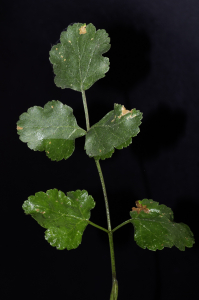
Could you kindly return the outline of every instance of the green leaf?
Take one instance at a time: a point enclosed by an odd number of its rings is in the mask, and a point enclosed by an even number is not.
[[[90,216],[90,210],[94,208],[95,203],[92,197],[88,195],[87,191],[83,190],[82,191],[78,190],[73,192],[68,192],[66,196],[63,192],[56,189],[52,189],[45,192],[39,192],[34,195],[36,196],[31,196],[26,200],[22,206],[26,214],[30,214],[41,226],[47,229],[45,233],[45,239],[53,246],[60,250],[66,249],[67,247],[68,250],[77,248],[81,242],[83,233],[88,223]]]
[[[173,213],[171,209],[164,205],[159,205],[159,203],[154,201],[150,199],[144,199],[141,201],[136,201],[137,208],[134,207],[132,212],[130,212],[135,231],[134,234],[134,238],[137,244],[143,249],[147,248],[150,250],[161,250],[165,247],[169,247],[176,246],[179,250],[184,251],[186,247],[192,247],[195,242],[194,241],[193,234],[190,229],[186,224],[182,223],[177,223],[173,221]]]
[[[86,131],[78,126],[71,107],[62,104],[61,102],[53,100],[47,103],[44,108],[37,106],[32,107],[28,109],[27,113],[23,113],[20,117],[17,123],[17,129],[20,136],[20,140],[26,143],[30,149],[41,151],[46,151],[47,156],[52,160],[61,161],[59,160],[66,159],[71,156],[75,148],[75,139],[86,134]]]
[[[102,54],[106,53],[110,48],[110,39],[105,30],[97,30],[92,23],[88,25],[81,23],[76,23],[71,26],[68,26],[67,31],[62,31],[60,39],[60,43],[53,46],[50,52],[50,61],[53,65],[53,69],[55,74],[55,84],[63,89],[66,88],[70,88],[77,91],[87,90],[98,80],[104,77],[106,72],[109,70],[109,60],[107,57],[103,57]]]
[[[93,157],[97,159],[103,159],[111,157],[114,151],[114,148],[121,149],[128,146],[132,141],[132,137],[135,137],[139,132],[139,125],[141,124],[142,114],[139,110],[133,109],[130,111],[126,110],[124,106],[119,104],[114,104],[114,110],[111,111],[97,123],[91,127],[86,136],[85,149],[88,156]]]

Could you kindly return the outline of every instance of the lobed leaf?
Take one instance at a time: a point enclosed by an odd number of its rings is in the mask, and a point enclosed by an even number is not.
[[[137,244],[143,249],[147,248],[154,251],[157,250],[161,250],[165,247],[169,247],[176,246],[179,250],[184,251],[186,247],[193,247],[194,241],[193,234],[190,229],[186,224],[182,223],[177,223],[173,221],[173,213],[171,209],[164,205],[159,205],[159,203],[154,201],[150,199],[144,199],[140,201],[136,201],[137,208],[132,208],[134,209],[130,213],[134,227],[134,238]]]
[[[83,233],[88,223],[90,216],[90,210],[94,208],[95,203],[92,197],[88,195],[87,191],[83,190],[82,191],[78,190],[73,192],[68,192],[66,196],[63,192],[56,189],[52,189],[45,192],[39,192],[34,195],[36,196],[31,196],[26,200],[22,206],[26,214],[30,214],[41,226],[47,229],[45,233],[45,239],[53,246],[60,250],[66,249],[67,247],[68,250],[77,248],[81,242]]]
[[[78,126],[71,107],[62,104],[61,102],[53,100],[47,103],[44,108],[37,106],[32,107],[28,109],[27,113],[23,113],[20,117],[17,123],[17,129],[20,136],[20,140],[26,143],[30,149],[41,151],[46,151],[47,156],[52,160],[60,161],[60,160],[69,158],[72,154],[75,148],[75,139],[86,134],[86,131]]]
[[[102,54],[106,53],[110,48],[110,39],[105,30],[97,30],[93,24],[76,23],[71,26],[68,26],[67,30],[61,33],[60,42],[56,45],[53,46],[50,52],[50,61],[53,65],[53,69],[55,74],[55,84],[63,89],[66,88],[70,88],[77,91],[87,90],[98,80],[104,77],[106,72],[109,70],[109,60],[107,57],[103,57]]]
[[[114,104],[114,110],[111,111],[97,123],[91,127],[86,136],[86,140],[85,145],[86,153],[91,157],[95,157],[95,159],[103,159],[111,157],[114,152],[114,148],[121,149],[128,146],[132,141],[132,137],[134,137],[140,132],[139,127],[141,123],[142,114],[139,110],[133,109],[130,111],[126,110],[124,106],[119,104]]]

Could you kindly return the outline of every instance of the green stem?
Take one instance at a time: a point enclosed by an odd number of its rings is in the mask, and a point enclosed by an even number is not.
[[[86,91],[82,90],[82,96],[84,108],[85,115],[86,121],[87,132],[90,128],[89,118],[87,104],[85,93],[85,92]]]
[[[95,159],[95,161],[98,171],[101,183],[104,196],[106,210],[108,229],[108,233],[110,249],[111,262],[112,272],[112,277],[113,283],[115,282],[116,278],[115,258],[114,251],[113,238],[113,234],[111,228],[110,214],[109,210],[108,199],[105,184],[101,168],[99,161]],[[82,90],[82,96],[85,114],[87,131],[90,129],[89,118],[87,104],[86,99],[85,92],[86,91]],[[94,225],[92,225],[94,226],[99,228],[98,224],[97,226]]]
[[[93,226],[106,232],[107,233],[108,233],[110,232],[106,229],[88,220],[88,223]]]
[[[116,231],[116,230],[129,223],[131,223],[132,219],[130,219],[122,223],[116,227],[112,230],[112,233]]]
[[[111,228],[110,214],[108,201],[106,189],[104,180],[101,168],[99,161],[100,160],[95,160],[98,171],[100,178],[103,192],[104,196],[106,210],[107,220],[109,234],[108,232],[109,239],[110,251],[111,258],[112,276],[113,282],[116,278],[116,274],[115,261],[114,249],[113,240],[113,234]]]

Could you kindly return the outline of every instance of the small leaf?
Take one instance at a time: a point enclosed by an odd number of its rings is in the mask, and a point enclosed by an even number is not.
[[[114,148],[121,149],[128,146],[132,141],[132,137],[134,137],[140,132],[139,127],[141,123],[142,114],[139,110],[133,109],[130,111],[126,110],[124,106],[119,104],[114,104],[114,110],[111,111],[97,123],[91,127],[86,136],[86,140],[85,145],[86,153],[91,157],[95,157],[95,159],[103,159],[111,157],[114,152]]]
[[[190,229],[186,224],[182,223],[175,223],[173,220],[173,213],[171,209],[164,205],[159,205],[159,203],[154,201],[150,199],[144,199],[141,201],[136,201],[137,208],[133,207],[130,213],[135,230],[134,234],[134,238],[137,244],[143,249],[147,248],[154,251],[157,250],[161,250],[165,247],[169,247],[176,246],[179,250],[184,251],[186,247],[192,247],[195,242],[194,241],[193,234]]]
[[[17,129],[20,136],[20,140],[26,143],[30,149],[41,151],[46,151],[47,156],[52,160],[61,161],[59,160],[66,159],[71,156],[75,148],[75,139],[86,134],[86,131],[78,126],[71,107],[62,104],[61,102],[53,100],[47,103],[44,108],[37,106],[32,107],[28,109],[27,113],[23,113],[20,117],[17,123]]]
[[[66,88],[70,88],[77,91],[87,90],[98,80],[104,77],[106,72],[109,70],[109,60],[107,57],[103,57],[102,54],[106,53],[110,48],[110,39],[105,30],[97,30],[92,23],[88,25],[80,23],[76,23],[71,26],[68,26],[67,31],[62,31],[60,39],[60,43],[52,47],[50,54],[50,61],[53,65],[53,69],[55,74],[55,84],[63,89]]]
[[[26,200],[22,206],[26,214],[30,214],[41,226],[47,229],[45,233],[45,239],[53,246],[60,250],[67,248],[68,250],[77,248],[81,242],[83,233],[88,223],[90,216],[90,210],[94,208],[95,203],[92,197],[88,195],[87,191],[83,190],[82,191],[78,190],[74,192],[68,192],[66,196],[63,192],[56,189],[52,189],[45,192],[39,192],[34,195],[36,196],[31,196]]]

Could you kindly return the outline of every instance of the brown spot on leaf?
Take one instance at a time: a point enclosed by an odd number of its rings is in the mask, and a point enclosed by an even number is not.
[[[120,118],[130,112],[132,112],[132,110],[130,111],[125,108],[123,104],[122,107],[122,112],[120,116],[117,117]]]
[[[140,211],[144,211],[145,213],[149,213],[149,208],[148,210],[147,205],[143,205],[139,203],[139,201],[134,202],[136,203],[136,207],[132,207],[132,211],[137,211],[138,215],[140,212]]]
[[[39,209],[34,209],[38,212],[39,212]]]
[[[17,126],[17,130],[22,130],[23,128],[24,127]]]
[[[46,152],[49,154],[49,151]]]
[[[51,142],[48,143],[51,144]]]
[[[51,108],[54,108],[52,105]]]
[[[55,49],[58,50],[58,48]]]
[[[46,212],[44,211],[45,212],[40,212],[43,214]]]
[[[70,39],[68,42],[71,43]]]
[[[79,30],[79,34],[81,35],[82,34],[86,34],[87,30],[86,32],[86,25],[83,25]]]

